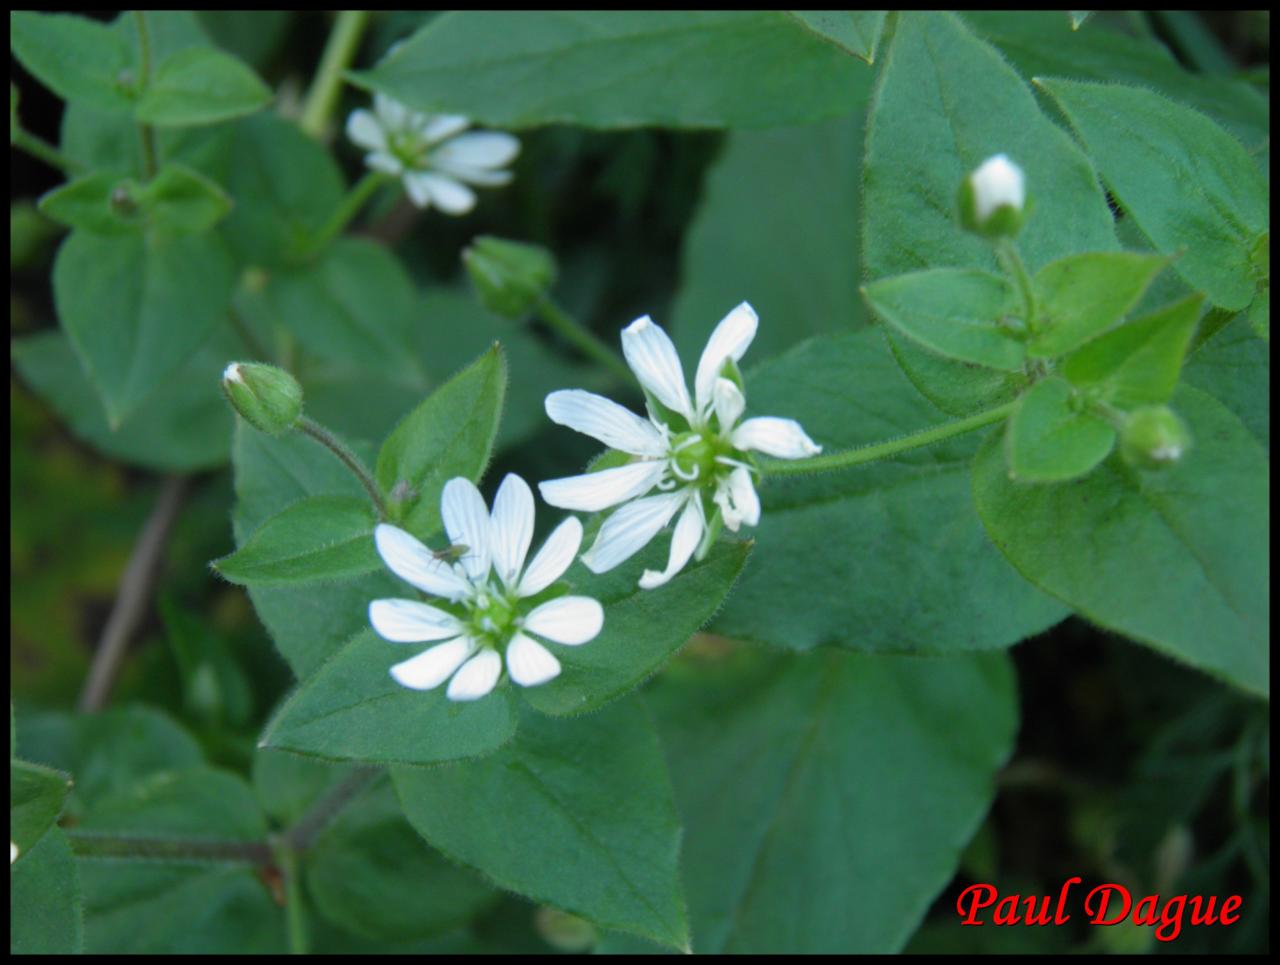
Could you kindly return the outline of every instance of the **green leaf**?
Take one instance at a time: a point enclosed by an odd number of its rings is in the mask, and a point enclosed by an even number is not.
[[[251,767],[251,781],[258,800],[266,814],[277,823],[288,826],[299,820],[323,794],[336,784],[350,776],[357,768],[352,765],[339,765],[284,752],[259,748],[254,752]]]
[[[886,11],[848,11],[821,10],[817,11],[790,11],[789,13],[809,29],[869,64],[874,62],[876,50],[883,31]]]
[[[218,184],[194,170],[177,163],[169,163],[141,190],[140,199],[147,210],[152,224],[159,229],[174,233],[200,234],[209,230],[229,213],[232,207],[232,200]]]
[[[1270,388],[1269,369],[1269,344],[1257,338],[1244,315],[1239,315],[1203,344],[1193,348],[1182,372],[1183,381],[1208,393],[1227,406],[1262,444],[1269,450]]]
[[[220,375],[229,360],[244,357],[244,346],[229,326],[219,331],[149,397],[149,401],[124,419],[115,431],[108,424],[100,396],[87,377],[68,338],[61,332],[44,332],[13,340],[10,354],[22,377],[57,413],[76,437],[113,459],[153,469],[185,471],[215,467],[227,462],[234,419],[218,387]]]
[[[82,904],[77,869],[64,832],[55,827],[42,837],[32,850],[11,867],[11,955],[28,954],[79,954],[83,949]]]
[[[1096,11],[1086,10],[1080,11],[1067,11],[1073,32],[1078,30],[1092,17]]]
[[[1105,421],[1073,405],[1074,391],[1069,383],[1055,375],[1040,380],[1024,395],[1009,422],[1005,438],[1010,477],[1020,482],[1060,482],[1086,474],[1109,454],[1116,440],[1116,430]]]
[[[683,358],[697,360],[714,326],[739,301],[748,300],[762,320],[747,360],[767,358],[811,335],[860,327],[864,313],[858,293],[860,185],[852,174],[860,165],[863,135],[862,112],[823,123],[768,131],[731,131],[719,159],[709,171],[696,217],[686,233],[681,261],[682,283],[672,309],[672,335]],[[760,231],[787,238],[788,258],[779,258],[773,246],[760,243]]]
[[[174,53],[161,62],[137,102],[136,115],[139,122],[165,127],[201,125],[224,121],[257,111],[271,100],[271,92],[252,70],[232,55],[207,47],[190,47]]]
[[[1269,694],[1269,470],[1266,455],[1237,419],[1211,398],[1185,385],[1174,397],[1174,407],[1190,426],[1194,446],[1180,463],[1160,472],[1140,473],[1114,458],[1083,479],[1063,486],[1023,486],[1009,480],[997,440],[990,439],[974,464],[974,495],[978,511],[994,543],[1026,577],[1091,620],[1257,694]]]
[[[306,887],[321,914],[348,932],[378,941],[405,941],[435,936],[461,926],[498,897],[479,877],[453,865],[426,845],[404,817],[388,779],[384,779],[346,807],[308,852],[305,867]]]
[[[442,689],[423,692],[404,688],[389,675],[390,666],[411,656],[404,644],[391,644],[367,629],[360,631],[312,674],[285,700],[263,732],[259,745],[328,759],[388,763],[431,764],[490,753],[509,741],[516,729],[513,687],[502,687],[484,699],[469,703],[449,702]]]
[[[127,111],[131,105],[129,87],[136,82],[134,55],[129,43],[116,31],[99,22],[75,15],[11,11],[11,51],[26,69],[59,96],[68,101],[77,101],[102,110]]]
[[[1106,400],[1125,410],[1141,405],[1168,401],[1175,390],[1183,360],[1200,316],[1204,298],[1203,294],[1195,293],[1145,316],[1130,321],[1113,331],[1089,343],[1066,358],[1062,371],[1067,380],[1078,386],[1103,386]]]
[[[1180,255],[1172,264],[1193,288],[1204,290],[1213,303],[1231,310],[1245,309],[1253,299],[1260,280],[1250,256],[1261,235],[1269,230],[1269,189],[1259,170],[1240,143],[1202,114],[1148,90],[1118,85],[1084,83],[1062,80],[1044,80],[1038,82],[1062,107],[1117,198],[1160,251]]]
[[[763,506],[759,527],[748,531],[757,544],[725,608],[711,624],[711,632],[791,650],[808,650],[828,644],[864,651],[948,653],[1007,646],[1055,623],[1066,611],[1023,581],[990,544],[973,510],[968,465],[979,440],[972,434],[845,471],[806,477],[766,478],[759,491]],[[947,422],[948,416],[923,399],[903,375],[878,330],[810,341],[747,374],[748,413],[795,418],[829,452],[883,441]]]
[[[751,544],[721,541],[702,562],[692,564],[666,585],[653,590],[640,590],[637,581],[642,570],[664,567],[668,551],[666,539],[659,539],[634,559],[604,575],[595,575],[577,562],[567,575],[574,592],[598,599],[604,606],[604,627],[598,636],[583,646],[553,648],[562,666],[561,675],[546,684],[526,689],[522,694],[531,706],[544,713],[554,715],[588,713],[631,690],[656,671],[719,609],[745,564]]]
[[[439,496],[447,480],[461,475],[476,481],[487,465],[501,415],[507,380],[506,361],[498,344],[437,389],[403,419],[383,443],[377,459],[376,478],[384,493],[391,493],[398,485],[406,484],[412,495],[393,510],[402,526],[424,540],[440,528]]]
[[[885,278],[866,286],[863,291],[870,306],[896,330],[942,356],[1009,372],[1021,372],[1025,365],[1025,349],[999,321],[1006,316],[1020,314],[1015,294],[1006,279],[983,271],[956,269],[935,269]]]
[[[54,299],[60,321],[105,403],[109,423],[116,427],[187,361],[224,320],[234,280],[234,268],[225,246],[216,236],[129,236],[107,239],[76,230],[60,247],[53,268]]]
[[[423,112],[459,112],[485,124],[514,128],[560,123],[606,128],[658,125],[669,127],[763,127],[802,123],[845,114],[863,98],[872,80],[868,68],[784,13],[763,11],[613,11],[522,12],[462,11],[436,17],[371,70],[350,75],[356,85],[384,93]]]
[[[253,698],[248,676],[227,643],[203,613],[184,609],[167,596],[161,596],[159,605],[167,642],[177,664],[183,687],[183,707],[190,718],[211,729],[243,729],[248,725],[253,711]]]
[[[79,228],[96,234],[117,235],[141,231],[145,224],[142,211],[136,210],[130,213],[111,203],[113,194],[118,189],[132,197],[138,188],[133,181],[109,172],[97,172],[73,180],[49,192],[40,198],[38,205],[40,211],[48,217],[74,228]]]
[[[1068,353],[1111,328],[1135,305],[1168,260],[1160,256],[1130,252],[1090,252],[1057,259],[1042,268],[1033,279],[1042,329],[1028,344],[1028,354],[1044,358],[1055,358]]]
[[[17,845],[20,859],[52,827],[60,814],[71,783],[69,775],[11,758],[11,843]]]
[[[1042,114],[1025,84],[992,48],[972,35],[955,15],[932,12],[907,12],[899,14],[872,104],[865,155],[863,249],[864,268],[870,281],[919,270],[944,267],[996,269],[992,246],[959,228],[956,198],[962,179],[992,154],[1004,152],[1023,168],[1034,207],[1019,238],[1019,248],[1033,270],[1053,258],[1083,250],[1116,249],[1111,216],[1091,165],[1067,135]],[[983,369],[926,356],[894,333],[889,339],[913,380],[922,387],[939,386],[928,395],[954,413],[969,411],[1007,399],[1010,385]]]
[[[500,886],[605,926],[634,933],[680,949],[689,941],[679,870],[680,824],[673,805],[662,750],[647,714],[638,702],[628,700],[587,718],[560,720],[524,713],[516,740],[495,755],[481,760],[427,769],[393,768],[396,789],[410,823],[428,842],[454,860],[479,870]]]
[[[382,566],[371,537],[378,517],[367,501],[345,496],[316,496],[296,503],[264,523],[237,551],[210,564],[223,576],[234,583],[271,585],[323,580],[366,573]]]
[[[900,951],[935,898],[953,876],[962,849],[981,822],[994,795],[993,777],[1012,751],[1017,724],[1016,692],[1010,660],[1003,654],[927,659],[827,652],[799,657],[743,651],[724,659],[681,662],[648,693],[671,766],[677,804],[685,827],[683,865],[696,953],[879,953]]]

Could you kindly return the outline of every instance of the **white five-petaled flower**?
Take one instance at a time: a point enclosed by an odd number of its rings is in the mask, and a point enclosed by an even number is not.
[[[580,390],[551,392],[545,403],[549,418],[633,457],[626,465],[540,483],[540,493],[549,505],[590,513],[626,503],[605,520],[591,549],[582,557],[585,565],[598,574],[613,568],[641,549],[679,513],[665,571],[645,570],[639,582],[646,589],[662,585],[684,567],[696,551],[700,556],[708,550],[722,522],[732,531],[759,523],[760,505],[752,479],[751,451],[787,460],[808,457],[821,451],[794,419],[759,417],[739,422],[746,404],[735,366],[754,338],[758,323],[756,312],[745,302],[733,309],[715,328],[700,358],[690,399],[683,370],[671,338],[646,315],[622,331],[623,353],[648,398],[648,421],[602,396]]]
[[[449,680],[447,698],[457,701],[477,700],[492,691],[501,676],[504,655],[509,678],[521,686],[536,686],[558,676],[561,664],[536,637],[572,647],[594,639],[603,627],[603,608],[594,598],[561,595],[532,606],[530,600],[551,586],[570,566],[582,540],[582,525],[575,517],[564,520],[551,534],[526,568],[526,560],[534,528],[534,496],[522,478],[508,473],[499,488],[490,514],[475,484],[460,476],[449,481],[442,492],[441,511],[447,535],[461,554],[457,562],[447,562],[407,532],[388,523],[377,526],[374,541],[383,560],[397,576],[443,602],[438,606],[407,599],[378,599],[369,604],[370,624],[381,637],[396,643],[436,643],[429,649],[389,668],[394,680],[411,689],[430,690]]]
[[[511,173],[502,169],[519,154],[519,140],[509,133],[493,131],[466,131],[471,121],[460,115],[423,115],[384,95],[376,94],[373,113],[362,108],[352,112],[347,121],[347,137],[367,151],[365,162],[370,168],[402,179],[406,191],[415,205],[424,209],[434,204],[450,216],[468,213],[476,204],[476,196],[469,186],[500,186],[511,182]]]
[[[969,175],[973,191],[974,211],[978,222],[985,222],[999,207],[1008,206],[1021,213],[1025,202],[1025,182],[1023,170],[1005,154],[1001,153],[989,158]]]

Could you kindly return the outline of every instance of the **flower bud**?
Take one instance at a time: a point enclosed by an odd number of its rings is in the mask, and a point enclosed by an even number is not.
[[[968,230],[992,239],[1015,236],[1022,226],[1026,198],[1023,170],[1003,153],[992,156],[965,178],[959,191],[959,208],[961,224]]]
[[[565,912],[543,905],[536,912],[534,918],[535,928],[543,939],[554,948],[563,952],[583,952],[592,948],[598,939],[598,932],[590,922]]]
[[[273,366],[257,363],[232,363],[223,371],[222,388],[232,406],[240,416],[256,428],[271,435],[277,435],[293,427],[301,415],[303,395],[301,386],[291,374]]]
[[[507,318],[517,319],[528,313],[551,286],[556,272],[555,261],[547,250],[535,245],[514,242],[483,235],[463,252],[463,259],[479,299],[486,308]]]
[[[1120,446],[1121,455],[1129,465],[1144,469],[1160,469],[1178,462],[1190,447],[1191,436],[1184,423],[1172,410],[1165,406],[1148,406],[1129,412],[1121,431]]]

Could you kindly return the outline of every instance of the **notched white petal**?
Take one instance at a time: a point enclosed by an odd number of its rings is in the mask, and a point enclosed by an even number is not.
[[[582,562],[595,573],[603,573],[625,561],[649,542],[670,520],[688,497],[685,492],[679,491],[647,497],[624,505],[605,520],[591,549],[582,556]]]
[[[387,146],[387,139],[382,125],[370,111],[363,109],[359,109],[352,112],[348,118],[346,128],[347,136],[352,142],[369,151],[384,151]]]
[[[532,610],[525,619],[524,629],[555,642],[567,645],[579,645],[587,642],[597,636],[603,625],[604,617],[603,608],[597,600],[583,596],[564,596],[544,603]]]
[[[686,565],[703,537],[705,527],[696,498],[691,498],[682,512],[674,530],[667,567],[664,571],[644,570],[638,585],[643,589],[653,589],[666,583]]]
[[[790,459],[806,458],[822,452],[822,447],[814,443],[796,420],[776,417],[758,417],[747,420],[735,429],[732,436],[732,443],[738,450],[754,450],[777,458]]]
[[[489,571],[491,558],[490,523],[489,512],[479,491],[471,481],[464,477],[456,477],[445,483],[441,499],[441,516],[452,545],[465,545],[467,549],[460,559],[461,566],[473,581],[483,579]]]
[[[745,399],[741,391],[735,383],[728,379],[718,378],[715,382],[713,393],[714,408],[718,419],[721,435],[727,437],[730,433],[745,409]]]
[[[382,638],[394,642],[416,643],[447,639],[459,635],[463,629],[459,620],[450,613],[421,602],[403,599],[380,599],[371,602],[369,608],[370,625]]]
[[[506,166],[519,154],[520,146],[518,139],[508,133],[493,131],[477,131],[458,135],[432,152],[431,162],[461,168],[494,169]]]
[[[727,360],[739,361],[750,345],[757,331],[758,317],[754,310],[747,302],[743,302],[730,311],[721,321],[711,335],[700,359],[695,378],[695,396],[700,414],[708,412],[712,404],[712,393],[714,384]]]
[[[662,435],[652,423],[609,399],[583,390],[561,390],[549,394],[544,402],[547,415],[553,422],[594,438],[610,448],[635,455],[658,457],[666,452],[666,443]]]
[[[648,459],[619,467],[538,483],[543,500],[554,507],[577,511],[594,512],[622,503],[648,492],[662,477],[665,471],[665,460]]]
[[[517,592],[518,597],[533,596],[552,584],[568,569],[579,549],[583,534],[582,523],[575,517],[570,517],[562,522],[551,534],[537,553],[522,577]]]
[[[404,182],[411,199],[420,207],[426,207],[433,204],[449,215],[459,215],[467,213],[475,206],[476,196],[469,188],[452,178],[439,174],[416,171],[405,175]]]
[[[471,701],[483,697],[492,691],[498,680],[502,669],[502,660],[494,650],[486,648],[482,650],[461,667],[451,680],[446,694],[449,699],[456,701]]]
[[[516,474],[508,474],[504,479],[494,499],[489,532],[494,567],[506,587],[511,588],[515,586],[526,558],[533,534],[535,510],[533,494],[526,482]]]
[[[466,129],[470,124],[470,119],[462,115],[450,114],[440,114],[424,118],[421,130],[423,137],[428,141],[434,143],[453,136]]]
[[[644,388],[654,395],[662,404],[691,420],[693,416],[682,367],[674,345],[668,335],[646,315],[634,321],[623,330],[621,338],[625,359]]]
[[[446,564],[434,558],[430,550],[408,532],[389,524],[379,524],[374,531],[376,548],[389,569],[402,579],[429,594],[456,601],[470,594],[470,584]]]
[[[718,489],[715,495],[715,501],[721,508],[726,527],[736,532],[741,524],[752,526],[758,525],[760,516],[760,503],[749,472],[746,468],[739,467],[735,469]]]
[[[544,646],[521,633],[516,633],[509,643],[506,652],[506,662],[509,675],[515,683],[526,687],[539,685],[547,682],[559,675],[561,668],[559,661]]]
[[[394,665],[390,669],[391,676],[401,685],[414,690],[429,690],[439,686],[455,672],[472,651],[473,645],[467,638],[460,638],[439,644],[410,659]]]

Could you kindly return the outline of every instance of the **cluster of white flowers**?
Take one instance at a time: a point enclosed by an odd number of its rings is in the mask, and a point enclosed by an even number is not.
[[[707,552],[722,524],[733,531],[759,523],[760,507],[753,480],[752,451],[792,460],[822,451],[794,420],[768,417],[740,420],[747,406],[736,364],[753,340],[759,319],[745,302],[729,313],[715,329],[699,361],[692,400],[675,347],[664,331],[645,315],[622,331],[623,351],[648,400],[648,420],[605,398],[580,390],[554,391],[545,401],[551,419],[590,436],[631,459],[624,465],[539,484],[546,503],[586,513],[619,506],[604,523],[582,563],[598,574],[616,567],[646,545],[679,513],[665,570],[644,570],[639,582],[646,590],[665,584],[697,553]],[[502,481],[490,513],[474,483],[459,476],[442,489],[441,514],[456,560],[447,551],[433,552],[409,533],[388,523],[377,526],[374,541],[385,564],[400,578],[441,602],[437,605],[406,599],[373,600],[368,614],[374,630],[392,643],[433,643],[426,651],[391,667],[393,679],[406,687],[428,691],[450,681],[445,696],[456,701],[476,700],[495,689],[505,665],[512,682],[528,688],[558,677],[562,665],[542,641],[571,647],[593,640],[603,628],[603,607],[590,597],[546,593],[567,570],[578,552],[584,531],[574,516],[561,523],[527,567],[525,563],[534,527],[534,498],[525,480],[510,474]]]

